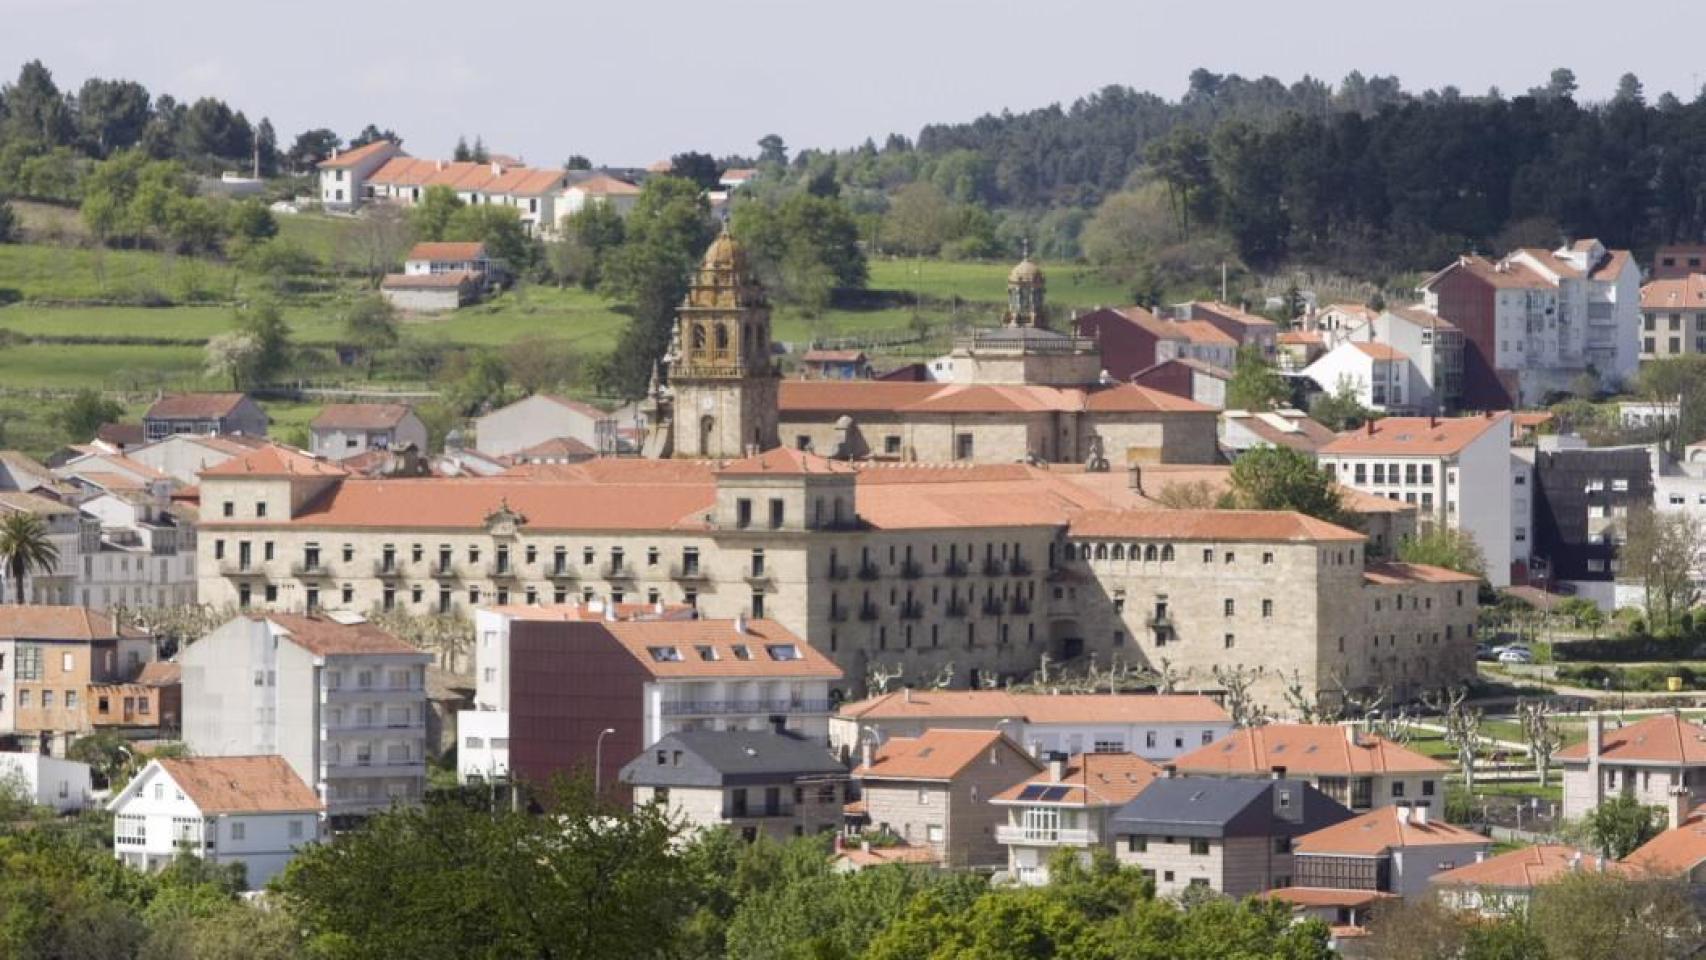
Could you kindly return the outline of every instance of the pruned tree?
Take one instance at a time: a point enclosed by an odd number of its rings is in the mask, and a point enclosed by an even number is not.
[[[1252,688],[1265,672],[1263,667],[1246,668],[1242,663],[1228,668],[1215,665],[1211,671],[1212,677],[1221,687],[1224,692],[1224,706],[1236,727],[1243,728],[1265,725],[1271,718],[1266,710],[1253,697]]]
[[[397,266],[408,249],[412,239],[410,223],[403,210],[392,204],[368,204],[358,221],[358,225],[344,234],[343,246],[344,258],[351,267],[366,276],[371,284],[376,287],[385,275]]]
[[[1553,757],[1563,744],[1562,732],[1550,701],[1542,699],[1530,700],[1519,700],[1516,711],[1523,738],[1528,747],[1537,772],[1539,784],[1542,789],[1548,786],[1551,762]]]
[[[1294,670],[1291,678],[1286,684],[1283,694],[1290,714],[1298,723],[1311,725],[1337,721],[1336,712],[1324,705],[1319,697],[1307,690],[1300,673]],[[1334,715],[1329,719],[1329,713]]]
[[[464,674],[471,672],[472,665],[469,660],[474,644],[473,622],[457,614],[417,614],[401,609],[383,610],[376,605],[368,614],[369,621],[413,646],[434,655],[440,667],[453,673]]]
[[[890,685],[901,678],[904,673],[904,669],[898,665],[887,666],[879,663],[868,665],[866,677],[867,695],[879,695],[889,692]]]
[[[1481,709],[1468,707],[1466,703],[1468,690],[1461,686],[1424,696],[1424,703],[1441,714],[1445,728],[1444,739],[1455,751],[1467,792],[1473,793],[1476,754],[1481,741],[1480,731],[1483,715]]]
[[[1647,507],[1631,510],[1625,525],[1625,542],[1620,550],[1621,574],[1643,584],[1646,613],[1655,631],[1674,626],[1683,612],[1691,608],[1700,597],[1693,576],[1706,552],[1706,531],[1692,514],[1667,512],[1661,514]]]
[[[955,674],[953,661],[949,661],[941,667],[930,685],[934,689],[946,689],[952,686]]]

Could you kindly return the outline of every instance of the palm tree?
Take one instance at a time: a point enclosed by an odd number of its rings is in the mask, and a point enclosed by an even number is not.
[[[47,528],[40,517],[35,514],[17,511],[0,518],[0,568],[12,579],[17,605],[25,604],[25,578],[32,571],[48,574],[56,568],[59,557],[58,548],[49,540]]]

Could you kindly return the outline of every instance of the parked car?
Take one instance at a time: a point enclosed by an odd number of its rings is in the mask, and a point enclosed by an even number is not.
[[[1499,650],[1485,643],[1479,643],[1476,649],[1476,659],[1479,661],[1497,661]]]
[[[1506,648],[1498,654],[1498,662],[1504,664],[1532,664],[1534,660],[1532,652],[1526,648],[1518,646],[1512,646]]]

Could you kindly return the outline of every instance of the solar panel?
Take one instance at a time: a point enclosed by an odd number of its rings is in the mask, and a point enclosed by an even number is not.
[[[1046,788],[1040,785],[1030,785],[1024,787],[1019,795],[1018,799],[1023,800],[1029,800],[1039,798]]]
[[[1058,801],[1066,797],[1071,788],[1064,786],[1052,786],[1045,789],[1040,799],[1046,802]]]

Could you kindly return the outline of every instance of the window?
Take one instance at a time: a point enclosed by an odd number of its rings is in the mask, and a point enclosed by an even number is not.
[[[231,840],[244,840],[246,837],[246,824],[241,821],[233,821],[231,824]]]
[[[1211,548],[1207,548],[1202,551],[1202,557],[1203,563],[1213,563],[1214,559],[1214,550]]]
[[[1262,618],[1272,618],[1274,611],[1274,603],[1272,599],[1262,599]]]
[[[1147,837],[1142,835],[1129,835],[1127,838],[1127,851],[1131,853],[1140,853],[1147,852]]]
[[[898,455],[901,451],[901,437],[898,435],[889,435],[884,438],[884,453],[890,455]]]
[[[1208,839],[1204,838],[1192,838],[1190,841],[1190,851],[1193,856],[1205,856],[1209,854],[1210,843]]]
[[[1226,598],[1223,602],[1224,615],[1230,617],[1235,615],[1235,600],[1232,598]]]
[[[265,518],[267,515],[267,503],[264,501],[257,501],[255,505],[255,516],[258,518]]]
[[[294,819],[288,822],[288,838],[294,840],[301,839],[303,835],[302,822]]]
[[[222,506],[222,516],[228,518],[234,517],[234,501],[223,501]]]
[[[785,501],[779,498],[772,498],[769,502],[769,520],[771,529],[778,529],[784,525],[785,517]]]
[[[1391,785],[1391,796],[1396,799],[1405,797],[1406,793],[1406,785],[1404,781],[1400,780],[1394,780]]]
[[[736,502],[736,524],[738,528],[746,528],[751,525],[752,517],[752,501],[747,498],[739,498]]]
[[[1232,649],[1235,645],[1235,635],[1231,633],[1224,634],[1223,643],[1225,649]]]

